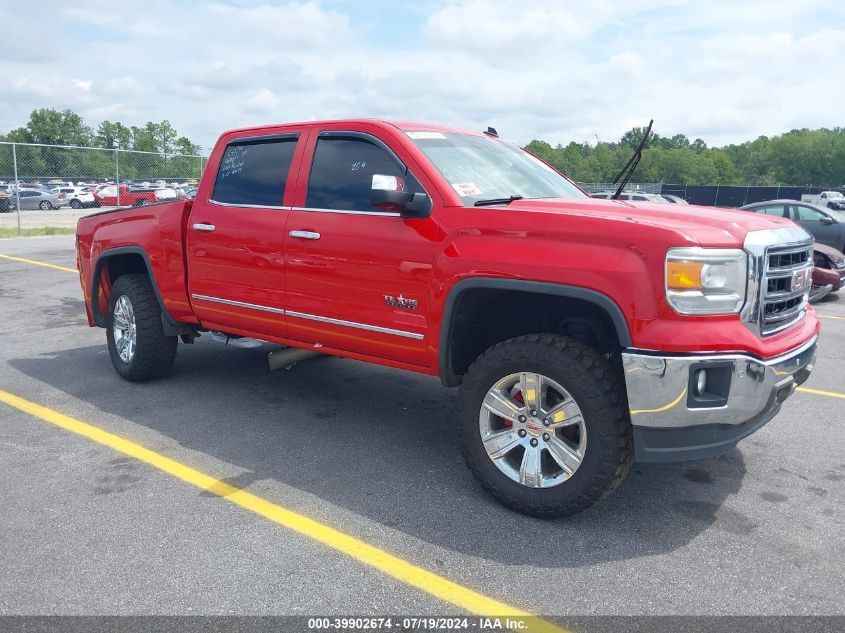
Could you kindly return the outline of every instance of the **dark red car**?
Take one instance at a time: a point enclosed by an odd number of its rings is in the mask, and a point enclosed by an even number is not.
[[[845,254],[830,246],[816,243],[814,247],[814,266],[812,277],[812,288],[809,301],[814,302],[832,293],[836,293],[845,286]]]

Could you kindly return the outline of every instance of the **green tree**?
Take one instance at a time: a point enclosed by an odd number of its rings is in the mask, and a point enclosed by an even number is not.
[[[84,122],[80,116],[68,109],[61,111],[45,108],[32,111],[29,121],[26,126],[29,142],[56,145],[76,145],[85,146],[90,145],[93,138],[93,132]]]

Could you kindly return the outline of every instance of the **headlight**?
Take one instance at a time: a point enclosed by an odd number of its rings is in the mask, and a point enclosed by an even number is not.
[[[738,313],[745,302],[747,278],[747,255],[742,249],[692,248],[674,248],[667,251],[665,284],[667,301],[676,312],[683,314],[723,314]]]

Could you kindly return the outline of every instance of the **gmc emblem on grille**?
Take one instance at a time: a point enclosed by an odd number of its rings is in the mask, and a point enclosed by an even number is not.
[[[806,269],[793,272],[791,282],[791,291],[795,292],[796,291],[805,290],[810,287],[811,283],[812,269]]]

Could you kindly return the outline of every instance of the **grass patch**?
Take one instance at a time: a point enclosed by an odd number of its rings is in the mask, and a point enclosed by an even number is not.
[[[20,236],[25,237],[38,236],[67,235],[75,233],[75,227],[40,227],[36,228],[22,228]],[[0,238],[11,238],[19,236],[17,228],[0,228]]]

